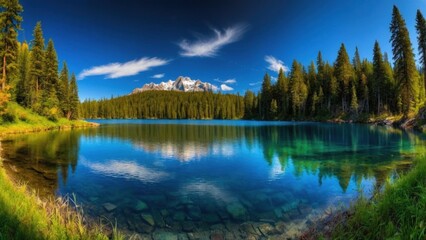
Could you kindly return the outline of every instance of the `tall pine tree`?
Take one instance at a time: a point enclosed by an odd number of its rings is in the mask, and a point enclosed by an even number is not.
[[[18,45],[17,38],[17,33],[20,28],[20,25],[22,21],[21,13],[23,9],[18,0],[2,0],[0,3],[0,45],[1,65],[2,69],[0,83],[0,114],[3,110],[6,102],[8,102],[10,96],[8,92],[7,84],[11,79],[10,75],[17,69],[16,61],[17,59]]]
[[[418,47],[420,59],[420,63],[422,64],[422,69],[424,78],[423,80],[424,88],[426,89],[426,38],[426,21],[419,9],[418,11],[417,9],[416,22],[416,28],[418,36],[417,38],[418,40]]]
[[[301,117],[302,112],[305,110],[305,106],[308,95],[308,88],[304,80],[304,76],[303,69],[302,65],[295,60],[294,59],[292,66],[290,78],[290,92],[291,96],[292,108],[294,116]]]
[[[31,94],[30,92],[31,98],[31,107],[35,112],[41,113],[42,108],[41,103],[41,95],[42,87],[44,87],[43,77],[44,75],[44,57],[45,59],[44,49],[45,45],[44,44],[43,32],[42,31],[41,22],[38,22],[33,32],[33,36],[34,38],[31,43]]]
[[[71,81],[69,87],[69,98],[68,96],[69,107],[68,112],[66,117],[69,119],[78,119],[78,110],[79,100],[77,84],[75,74],[73,73],[71,77]]]
[[[52,119],[56,119],[60,116],[59,103],[58,95],[57,94],[59,85],[58,74],[58,63],[57,56],[53,41],[50,39],[47,46],[45,53],[44,64],[43,89],[42,96],[42,103],[43,109],[42,114]]]
[[[69,73],[68,68],[66,62],[64,62],[63,65],[60,75],[59,80],[58,97],[61,110],[64,116],[68,116],[67,115],[69,108],[69,99],[68,101],[69,95]]]
[[[264,76],[262,84],[261,93],[261,110],[260,108],[261,114],[261,118],[267,120],[265,119],[270,119],[270,106],[273,96],[272,90],[271,79],[268,73],[267,72]]]
[[[29,107],[30,105],[30,53],[28,44],[25,42],[20,45],[20,47],[18,57],[18,79],[19,79],[16,86],[16,101],[21,105],[25,107]]]
[[[342,42],[340,49],[339,49],[337,58],[335,64],[334,73],[339,86],[341,102],[341,107],[343,112],[345,112],[347,108],[348,99],[347,98],[348,94],[350,97],[350,87],[354,77],[354,71],[353,66],[352,66],[344,44]]]
[[[390,26],[393,55],[394,62],[395,76],[398,86],[398,93],[400,101],[399,105],[405,117],[408,117],[415,110],[417,97],[418,75],[416,68],[413,51],[406,24],[397,7],[395,5],[393,8],[392,20]]]

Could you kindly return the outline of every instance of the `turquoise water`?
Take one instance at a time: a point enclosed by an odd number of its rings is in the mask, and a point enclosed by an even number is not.
[[[27,182],[43,196],[74,194],[88,216],[97,219],[104,217],[112,221],[117,220],[120,230],[161,239],[170,234],[184,239],[193,237],[260,238],[271,235],[285,237],[294,235],[306,228],[328,208],[346,206],[361,192],[367,195],[381,188],[386,181],[394,178],[410,167],[419,137],[414,134],[390,128],[357,124],[296,123],[288,122],[160,120],[95,120],[102,124],[99,128],[11,136],[2,140],[3,155],[6,167],[10,173]]]

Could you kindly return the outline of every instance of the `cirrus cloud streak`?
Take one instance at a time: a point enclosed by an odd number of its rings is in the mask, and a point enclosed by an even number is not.
[[[222,31],[213,28],[214,35],[211,37],[202,39],[200,38],[196,40],[191,42],[186,39],[183,40],[178,44],[181,49],[180,55],[186,57],[212,57],[216,56],[219,50],[224,46],[237,41],[241,39],[247,28],[245,25],[238,25],[231,27],[227,28]]]
[[[268,69],[278,73],[282,68],[284,72],[290,71],[288,67],[284,65],[283,61],[279,60],[272,56],[265,56],[265,61],[269,63]]]
[[[112,63],[104,65],[99,66],[95,66],[91,68],[83,70],[79,75],[78,78],[80,80],[90,76],[98,76],[105,75],[107,79],[113,79],[122,77],[133,76],[150,69],[154,67],[162,66],[168,64],[170,60],[153,57],[151,58],[146,57],[134,60],[123,63]]]

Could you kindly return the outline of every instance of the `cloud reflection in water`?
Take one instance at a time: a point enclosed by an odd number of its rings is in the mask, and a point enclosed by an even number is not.
[[[144,182],[152,182],[152,183],[161,181],[171,177],[169,173],[145,167],[138,164],[134,162],[117,160],[111,160],[105,163],[92,162],[88,161],[83,157],[79,157],[82,159],[81,164],[87,167],[91,170],[97,173],[112,177],[117,177],[129,179],[133,179],[138,180]]]

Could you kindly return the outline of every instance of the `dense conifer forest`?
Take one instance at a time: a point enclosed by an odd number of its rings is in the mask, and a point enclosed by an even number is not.
[[[416,22],[418,50],[421,66],[416,68],[414,51],[404,19],[396,6],[394,6],[390,26],[393,59],[381,50],[379,42],[376,41],[372,47],[372,61],[361,57],[357,48],[354,52],[354,56],[351,60],[344,44],[341,44],[335,61],[331,63],[323,60],[321,52],[319,52],[316,60],[305,66],[294,59],[289,73],[285,73],[282,68],[278,75],[276,82],[272,82],[271,77],[267,72],[263,78],[261,89],[259,93],[248,90],[242,98],[237,95],[223,95],[219,93],[192,93],[153,91],[115,98],[95,101],[91,100],[84,101],[79,107],[82,118],[159,118],[182,119],[234,119],[239,118],[264,120],[323,119],[339,118],[361,120],[371,116],[390,115],[401,115],[405,117],[412,117],[423,104],[425,97],[425,88],[426,84],[424,71],[426,63],[426,22],[421,12],[417,12]]]
[[[31,110],[54,121],[62,117],[69,119],[78,119],[78,114],[77,109],[79,102],[77,85],[75,75],[70,75],[66,63],[63,63],[59,73],[59,63],[53,40],[50,38],[46,46],[41,22],[37,23],[33,31],[33,38],[30,43],[17,41],[18,31],[21,30],[21,23],[23,20],[21,14],[23,9],[18,0],[4,0],[0,2],[0,52],[2,60],[0,64],[1,68],[0,91],[0,114],[3,118],[3,122],[13,121],[14,115],[6,111],[8,101],[16,102],[22,106]]]

